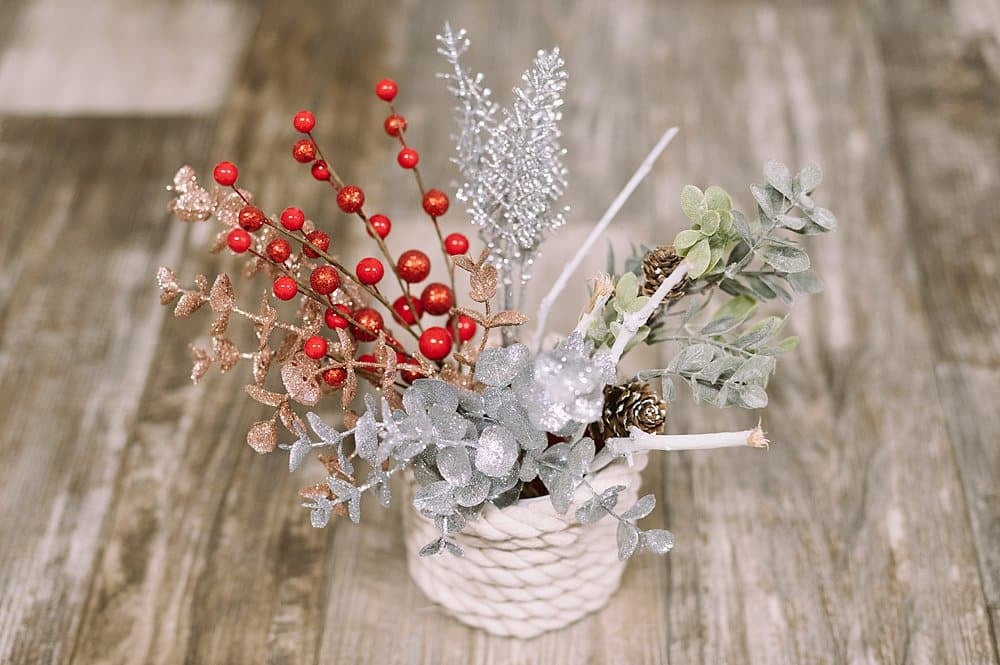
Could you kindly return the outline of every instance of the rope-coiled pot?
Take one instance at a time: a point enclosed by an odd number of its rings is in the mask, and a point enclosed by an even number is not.
[[[524,500],[502,509],[488,504],[478,520],[471,521],[455,539],[465,551],[464,558],[444,554],[420,558],[419,550],[440,535],[433,522],[411,509],[404,510],[404,527],[410,575],[423,592],[459,621],[497,635],[528,638],[563,627],[604,606],[617,589],[625,564],[617,559],[616,520],[609,517],[589,526],[574,522],[575,508],[592,497],[589,489],[579,488],[571,508],[564,516],[556,513],[548,496]],[[638,453],[631,467],[620,461],[606,467],[588,480],[598,492],[616,484],[628,487],[619,497],[620,505],[629,506],[637,499],[641,472],[647,462],[646,454]],[[406,486],[411,496],[415,482],[410,477]]]

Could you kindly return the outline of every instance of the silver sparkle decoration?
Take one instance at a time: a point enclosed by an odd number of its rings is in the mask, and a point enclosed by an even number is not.
[[[516,309],[515,284],[522,286],[530,279],[531,267],[546,236],[564,224],[568,208],[557,205],[566,187],[567,171],[562,162],[566,150],[560,146],[561,133],[558,124],[561,119],[562,94],[568,77],[558,48],[538,51],[531,68],[522,75],[524,85],[513,89],[515,98],[511,107],[500,112],[483,83],[483,74],[473,74],[460,63],[469,45],[465,30],[454,33],[446,22],[442,35],[438,35],[439,53],[452,65],[452,72],[439,75],[448,81],[448,89],[456,97],[455,117],[460,130],[456,137],[456,163],[464,181],[457,192],[457,198],[467,204],[473,223],[480,227],[480,236],[490,251],[490,260],[498,267],[503,285],[503,309]]]

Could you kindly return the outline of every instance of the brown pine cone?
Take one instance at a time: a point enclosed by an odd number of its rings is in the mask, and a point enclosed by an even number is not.
[[[642,294],[648,296],[654,293],[666,277],[670,275],[683,258],[676,254],[672,245],[657,247],[646,254],[642,262],[644,280],[642,286]],[[677,300],[684,296],[689,280],[686,278],[668,292],[666,300]]]
[[[648,383],[636,380],[624,385],[614,385],[605,387],[602,420],[588,426],[587,435],[601,446],[607,438],[628,436],[631,427],[636,427],[647,433],[662,433],[665,425],[667,405]]]

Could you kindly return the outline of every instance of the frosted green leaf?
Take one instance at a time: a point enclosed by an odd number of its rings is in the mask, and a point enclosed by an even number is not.
[[[684,348],[671,363],[671,370],[681,372],[694,372],[699,370],[714,359],[715,352],[714,347],[709,344],[693,344]]]
[[[768,398],[765,390],[761,386],[754,384],[747,384],[739,389],[739,395],[745,408],[752,409],[758,409],[766,407],[768,402]]]
[[[689,251],[686,258],[691,262],[692,266],[689,276],[693,279],[703,275],[708,269],[710,265],[712,257],[712,252],[708,238],[703,238],[694,245]]]
[[[783,215],[778,215],[777,220],[782,227],[797,231],[803,229],[806,223],[806,220],[795,216],[782,214]]]
[[[791,199],[792,197],[791,174],[787,166],[775,160],[769,160],[764,167],[764,174],[765,178],[769,184],[787,197]]]
[[[800,339],[796,336],[789,336],[784,339],[775,347],[778,352],[781,353],[789,352],[797,348]]]
[[[745,275],[747,284],[754,293],[764,300],[770,300],[778,296],[764,281],[755,275]]]
[[[723,210],[724,211],[718,211],[720,216],[720,230],[727,237],[731,235],[733,224],[733,216],[732,212]]]
[[[681,196],[681,206],[683,213],[691,220],[696,222],[699,217],[705,200],[705,196],[700,189],[692,185],[687,185],[682,189]]]
[[[718,231],[721,220],[719,213],[713,210],[708,210],[700,216],[699,221],[700,231],[705,235],[712,236]]]
[[[731,210],[733,206],[731,198],[725,190],[715,184],[706,189],[704,196],[706,206],[711,210]]]
[[[822,172],[819,166],[815,164],[809,164],[800,171],[797,177],[800,189],[804,192],[808,193],[815,189],[820,184],[822,177]]]
[[[800,248],[786,245],[776,245],[772,244],[764,247],[761,251],[762,258],[770,265],[780,271],[790,273],[795,273],[802,272],[809,269],[810,265],[810,261],[808,256],[805,251]]]
[[[791,304],[793,300],[792,296],[784,286],[781,278],[786,275],[771,275],[765,274],[760,276],[763,282],[786,304]]]
[[[683,256],[689,248],[693,246],[703,238],[703,235],[696,230],[690,229],[679,232],[674,240],[674,247],[677,252]]]
[[[808,215],[813,222],[824,229],[829,230],[835,230],[837,227],[837,220],[831,211],[825,208],[818,206],[808,213]]]
[[[752,298],[746,295],[743,295],[732,298],[727,302],[714,313],[712,318],[713,322],[723,319],[730,318],[734,319],[739,323],[751,317],[757,311],[757,302]],[[707,333],[704,328],[701,333]]]
[[[740,211],[733,211],[733,229],[739,238],[748,248],[753,245],[753,233],[749,223],[745,216]]]
[[[751,184],[749,188],[754,198],[757,202],[764,215],[769,218],[773,218],[777,213],[774,209],[772,204],[770,195],[766,186],[757,184]]]
[[[676,388],[672,380],[668,377],[664,376],[661,381],[662,385],[662,397],[665,402],[669,404],[676,401]]]
[[[771,316],[764,319],[752,327],[749,331],[732,342],[732,345],[743,349],[754,347],[767,339],[779,330],[784,321],[782,318]]]

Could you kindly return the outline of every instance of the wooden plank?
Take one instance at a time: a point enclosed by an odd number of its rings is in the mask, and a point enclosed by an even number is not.
[[[96,560],[100,557],[105,526],[129,433],[152,360],[161,314],[149,296],[150,262],[178,257],[183,231],[148,221],[160,218],[163,202],[155,193],[162,187],[161,169],[203,142],[205,123],[195,120],[55,120],[0,119],[0,156],[5,174],[0,189],[5,208],[4,287],[0,293],[0,395],[0,422],[4,423],[0,453],[0,542],[0,662],[65,662],[71,651]]]

